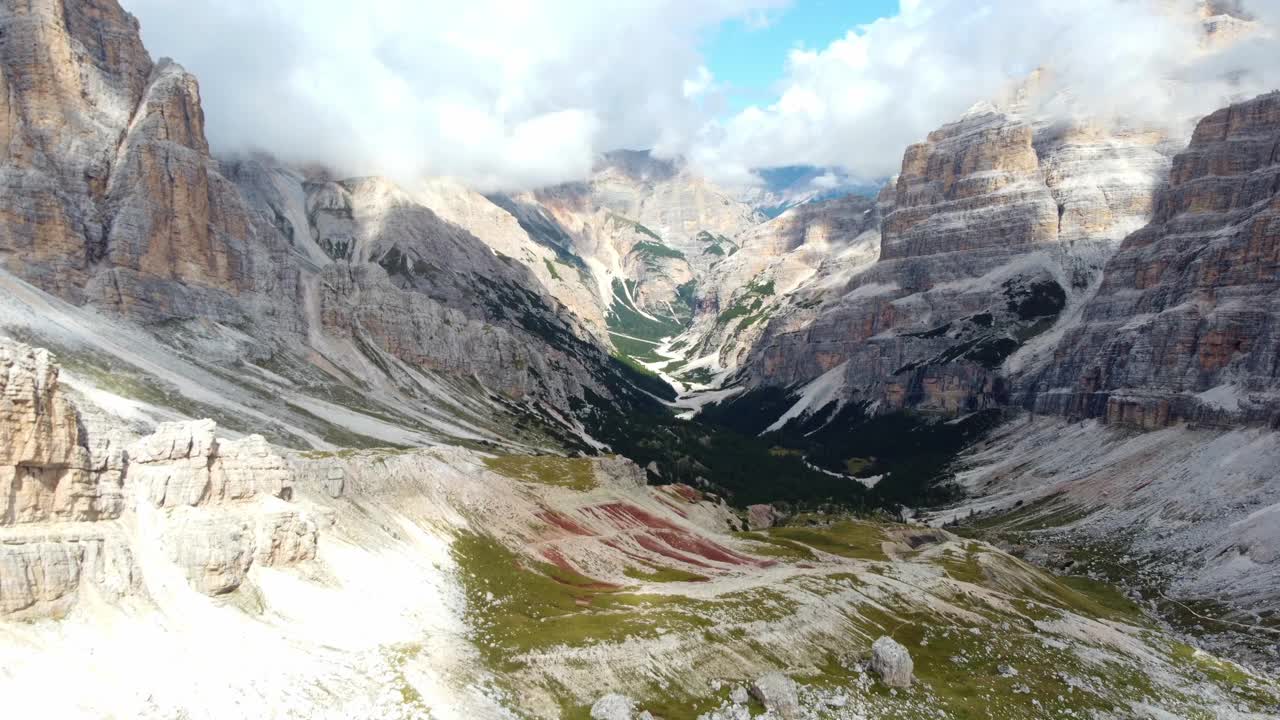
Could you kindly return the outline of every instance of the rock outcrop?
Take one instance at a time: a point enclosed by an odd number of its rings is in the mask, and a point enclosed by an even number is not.
[[[158,543],[196,589],[207,594],[226,593],[242,585],[252,563],[285,567],[315,557],[318,529],[307,513],[286,501],[292,497],[292,469],[259,435],[231,441],[217,438],[214,421],[166,424],[122,450],[117,442],[90,439],[74,404],[58,383],[59,367],[48,351],[0,339],[0,519],[0,616],[33,617],[59,616],[69,611],[83,585],[90,585],[109,598],[143,591],[146,579],[136,559],[141,543]]]
[[[0,134],[3,198],[0,202],[0,254],[7,269],[73,302],[92,302],[145,321],[200,315],[229,319],[237,316],[230,298],[252,286],[249,218],[236,193],[208,155],[196,80],[171,61],[152,62],[139,40],[137,22],[112,0],[65,2],[40,0],[7,10],[4,16],[2,91],[6,123]]]
[[[122,472],[123,463],[119,448],[94,459],[82,439],[78,413],[58,384],[59,368],[48,351],[0,339],[0,526],[62,521],[71,522],[118,518],[123,508]]]
[[[1274,422],[1280,409],[1280,374],[1277,352],[1280,342],[1280,149],[1280,94],[1273,93],[1218,111],[1201,121],[1186,151],[1175,158],[1168,188],[1157,195],[1153,223],[1128,237],[1106,267],[1100,289],[1083,309],[1079,326],[1066,333],[1049,367],[1025,380],[1030,404],[1039,411],[1105,419],[1147,428],[1160,427],[1181,420]]]

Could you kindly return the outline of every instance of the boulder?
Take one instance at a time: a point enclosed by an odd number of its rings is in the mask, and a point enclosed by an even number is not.
[[[747,511],[747,520],[748,528],[753,531],[758,530],[768,529],[774,526],[779,520],[779,514],[773,506],[766,504],[758,504],[748,506]]]
[[[904,688],[910,686],[913,680],[913,662],[907,649],[903,646],[888,636],[882,636],[873,644],[870,665],[871,670],[880,676],[884,683],[890,687]]]
[[[608,694],[598,699],[591,707],[590,716],[593,720],[632,720],[635,716],[635,702],[628,697],[620,694]]]
[[[750,693],[770,711],[786,720],[799,717],[800,711],[796,682],[779,672],[770,672],[757,679],[751,684]]]

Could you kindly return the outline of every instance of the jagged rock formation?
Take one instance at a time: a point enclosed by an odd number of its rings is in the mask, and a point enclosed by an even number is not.
[[[1100,289],[1083,309],[1079,326],[1066,332],[1051,364],[1025,381],[1038,411],[1092,417],[1154,429],[1182,420],[1235,420],[1275,422],[1280,405],[1280,375],[1277,352],[1280,342],[1280,173],[1280,94],[1273,93],[1214,113],[1200,122],[1187,150],[1175,158],[1169,187],[1158,195],[1153,223],[1128,237],[1106,267]]]
[[[1034,92],[1039,75],[1002,109],[983,104],[906,151],[900,176],[883,191],[879,200],[880,238],[878,262],[850,273],[839,287],[795,304],[802,309],[781,313],[770,322],[739,373],[749,389],[776,386],[797,389],[827,374],[824,384],[840,387],[832,396],[842,403],[859,402],[880,411],[911,408],[954,414],[1003,405],[1010,400],[1003,367],[1017,353],[1029,354],[1044,341],[1034,341],[1088,295],[1114,245],[1150,215],[1152,194],[1167,172],[1169,141],[1159,132],[1115,124],[1065,123],[1038,119]]]
[[[58,384],[58,367],[47,351],[0,340],[0,499],[0,616],[43,617],[63,615],[73,606],[83,583],[110,597],[141,592],[146,582],[136,558],[143,544],[162,546],[196,589],[207,594],[227,593],[241,586],[253,562],[268,566],[293,564],[314,558],[317,532],[316,522],[284,500],[292,496],[290,466],[258,435],[235,441],[218,440],[213,421],[167,424],[122,450],[116,442],[89,439],[75,406]]]
[[[43,0],[6,9],[2,44],[5,126],[0,134],[4,185],[0,253],[5,267],[45,289],[78,302],[94,302],[146,321],[199,312],[221,318],[234,315],[228,298],[253,284],[249,253],[248,218],[229,183],[216,173],[205,141],[196,80],[166,59],[153,64],[140,42],[136,21],[111,0],[61,3]]]
[[[123,459],[119,448],[109,448],[94,457],[82,440],[78,413],[58,387],[58,367],[47,351],[0,340],[0,523],[6,526],[57,521],[72,522],[119,518],[123,505],[122,479]]]
[[[514,425],[532,413],[570,439],[584,432],[572,413],[590,397],[616,400],[621,379],[609,362],[600,327],[604,305],[594,284],[567,268],[560,284],[543,282],[558,266],[496,255],[488,245],[425,206],[441,194],[414,196],[379,178],[338,180],[277,167],[262,157],[222,163],[209,156],[197,82],[171,60],[151,61],[139,40],[137,22],[112,0],[36,0],[0,14],[4,125],[0,130],[0,267],[73,305],[88,305],[153,328],[164,324],[163,336],[201,359],[213,354],[291,369],[287,382],[301,383],[323,397],[365,395],[371,385],[385,389],[385,396],[359,409],[383,415],[404,415],[398,404],[421,405],[421,395],[431,395],[470,422]],[[446,207],[458,219],[477,218],[453,202]],[[569,298],[586,322],[554,300],[556,295]]]
[[[747,389],[779,387],[797,390],[825,375],[824,385],[840,384],[838,399],[884,410],[911,408],[954,414],[1010,403],[1009,375],[1045,365],[1067,322],[1075,317],[1100,280],[1103,266],[1125,236],[1144,227],[1155,213],[1156,191],[1168,180],[1172,155],[1182,147],[1181,130],[1137,125],[1115,118],[1094,118],[1073,109],[1072,91],[1056,84],[1051,70],[1040,70],[1006,94],[998,106],[983,103],[905,152],[901,174],[882,195],[879,262],[848,279],[837,296],[777,315],[760,336],[738,374]],[[1256,29],[1255,24],[1220,2],[1198,7],[1207,54]]]

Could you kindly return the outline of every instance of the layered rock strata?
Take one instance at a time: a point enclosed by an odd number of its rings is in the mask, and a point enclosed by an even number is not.
[[[1200,122],[1188,148],[1175,158],[1168,188],[1157,195],[1153,223],[1128,237],[1107,265],[1097,294],[1083,309],[1080,325],[1066,333],[1049,368],[1025,381],[1030,404],[1039,411],[1091,417],[1149,428],[1160,427],[1182,420],[1275,422],[1280,406],[1280,337],[1276,319],[1280,317],[1280,94],[1272,93],[1216,112]]]
[[[48,351],[0,340],[0,499],[0,616],[43,617],[66,614],[86,586],[109,598],[146,592],[147,581],[138,557],[148,545],[158,546],[197,591],[207,594],[229,593],[244,583],[252,564],[283,567],[314,558],[318,527],[305,511],[286,501],[292,497],[292,470],[259,435],[233,441],[218,439],[213,421],[165,424],[122,450],[118,442],[94,440],[58,380],[59,369]]]
[[[840,402],[859,402],[880,411],[910,408],[955,414],[1006,404],[1011,396],[1003,366],[1088,294],[1113,246],[1128,232],[1142,224],[1151,210],[1151,195],[1168,170],[1167,141],[1161,133],[1133,128],[1039,121],[1013,106],[1005,110],[981,104],[958,122],[945,126],[905,152],[901,175],[883,191],[879,200],[880,250],[878,261],[846,276],[841,287],[819,294],[796,291],[798,309],[773,317],[740,373],[749,388],[772,386],[799,388],[826,375],[825,384],[838,384]]]

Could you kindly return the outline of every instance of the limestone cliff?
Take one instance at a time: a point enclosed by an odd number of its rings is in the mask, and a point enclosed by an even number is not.
[[[547,405],[561,431],[578,436],[582,429],[570,416],[589,388],[596,398],[612,398],[621,382],[607,357],[597,285],[533,252],[527,239],[515,256],[497,255],[484,241],[429,209],[432,202],[467,223],[479,218],[427,191],[416,195],[380,178],[340,179],[283,168],[264,158],[220,162],[209,155],[197,80],[167,59],[152,63],[140,41],[138,23],[112,0],[37,0],[7,4],[0,14],[0,102],[5,103],[0,142],[0,267],[59,298],[155,329],[166,343],[182,339],[182,351],[294,369],[285,382],[303,381],[322,395],[364,393],[371,384],[408,394],[404,374],[414,374],[412,386],[448,386],[448,406],[489,403],[490,392],[515,405],[478,411],[479,416],[507,415],[509,425]],[[387,356],[407,364],[404,370],[389,369]],[[486,202],[489,218],[506,212]],[[566,312],[558,297],[566,298],[577,312]]]
[[[720,371],[734,371],[747,357],[772,318],[785,317],[788,323],[800,323],[810,320],[816,308],[852,276],[876,261],[879,253],[880,213],[876,201],[857,195],[848,195],[835,199],[798,205],[738,236],[741,248],[711,267],[702,285],[695,322],[689,333],[700,340],[684,353],[695,367],[707,366]]]
[[[259,435],[232,441],[217,438],[213,421],[160,425],[155,433],[123,447],[120,428],[88,427],[59,381],[59,367],[48,351],[0,339],[0,551],[0,619],[60,616],[71,609],[88,586],[107,598],[163,591],[163,578],[145,578],[138,557],[160,548],[196,591],[211,595],[236,591],[245,581],[250,567],[294,564],[314,558],[317,526],[304,510],[286,502],[292,495],[292,473],[286,463]]]
[[[830,372],[839,374],[841,402],[874,403],[879,410],[916,408],[953,414],[1000,405],[1009,399],[1000,366],[1022,346],[1048,329],[1065,309],[1086,295],[1111,247],[1150,211],[1148,198],[1168,167],[1163,138],[1158,133],[1038,121],[1009,110],[980,105],[959,121],[942,128],[905,152],[901,174],[879,198],[880,252],[878,261],[846,276],[842,285],[801,312],[782,313],[771,321],[741,373],[749,387],[779,386],[798,388]]]
[[[1157,194],[1152,224],[1129,236],[1106,267],[1100,289],[1084,308],[1079,325],[1067,332],[1044,372],[1028,376],[1023,383],[1037,410],[1118,421],[1151,428],[1186,419],[1275,421],[1280,405],[1278,362],[1280,299],[1280,94],[1274,93],[1218,111],[1200,122],[1188,148],[1175,158],[1168,188]]]

